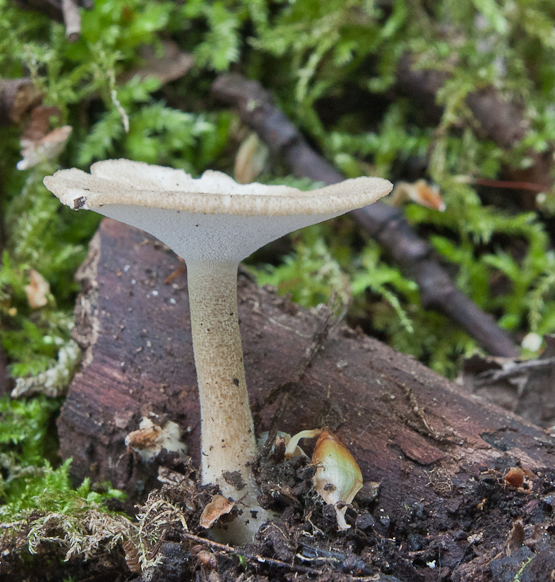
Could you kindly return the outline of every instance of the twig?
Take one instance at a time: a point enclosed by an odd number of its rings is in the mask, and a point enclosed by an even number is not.
[[[353,216],[370,235],[374,237],[399,265],[405,273],[416,281],[419,287],[422,305],[426,309],[432,309],[448,316],[459,324],[491,354],[506,357],[515,357],[518,353],[516,347],[508,335],[497,326],[496,322],[453,285],[448,275],[434,259],[430,245],[415,234],[405,219],[401,210],[380,202],[352,212]],[[237,74],[218,76],[212,87],[213,93],[219,98],[237,107],[242,120],[256,131],[274,155],[283,158],[296,175],[306,177],[329,184],[342,181],[344,177],[310,147],[296,126],[274,105],[272,95],[257,82],[249,80]]]
[[[234,547],[216,542],[185,532],[184,531],[181,535],[187,539],[189,539],[194,542],[207,545],[214,549],[222,551],[228,554],[238,554],[250,560],[253,560],[259,563],[266,564],[279,567],[286,568],[292,571],[309,574],[321,575],[322,571],[307,567],[288,563],[283,561],[245,552],[241,549],[234,548]]]
[[[325,309],[324,313],[319,320],[311,341],[301,359],[289,381],[279,386],[267,394],[264,404],[271,404],[281,393],[281,400],[273,416],[270,427],[267,440],[259,454],[258,458],[267,457],[270,453],[276,438],[280,422],[286,409],[291,393],[301,380],[317,353],[323,346],[331,330],[339,325],[346,315],[347,307],[345,307],[337,317],[334,317],[332,307],[336,296],[332,296]]]
[[[540,184],[528,182],[518,181],[497,180],[482,178],[471,180],[471,183],[484,186],[496,188],[527,190],[539,193],[544,192],[549,189],[548,186]]]
[[[490,384],[497,381],[510,378],[527,372],[540,370],[540,371],[552,369],[555,367],[555,357],[543,359],[532,360],[510,364],[507,368],[499,370],[487,370],[479,374],[476,379],[477,386],[485,383]]]
[[[530,124],[530,120],[526,118],[524,103],[507,99],[495,88],[491,86],[468,93],[465,102],[477,123],[479,136],[491,139],[503,150],[511,150],[525,137],[527,128]],[[439,119],[442,114],[442,108],[436,105],[436,96],[449,78],[449,74],[443,71],[418,68],[410,55],[404,55],[400,60],[396,71],[397,87],[400,93],[408,96],[422,106],[432,118]],[[542,186],[541,191],[550,190],[553,184],[553,153],[555,146],[554,142],[549,142],[545,151],[540,152],[530,149],[525,153],[532,161],[531,165],[525,169],[506,166],[503,171],[511,180],[521,182],[521,189],[536,190],[530,186]],[[498,185],[505,188],[512,186]]]
[[[66,31],[66,39],[71,43],[75,42],[79,39],[81,32],[81,18],[79,12],[78,6],[75,0],[61,0],[61,5]]]

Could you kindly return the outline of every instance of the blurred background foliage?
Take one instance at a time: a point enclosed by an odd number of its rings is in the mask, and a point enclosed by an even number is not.
[[[500,179],[506,166],[523,171],[532,166],[534,153],[550,155],[555,136],[555,7],[549,0],[237,0],[188,1],[96,0],[93,10],[82,11],[82,34],[75,44],[66,40],[63,26],[36,12],[22,10],[11,0],[0,0],[0,79],[30,76],[42,95],[43,104],[57,109],[51,127],[72,126],[69,143],[59,155],[40,160],[30,168],[19,170],[21,125],[0,127],[0,189],[3,232],[0,289],[1,342],[12,378],[29,379],[60,365],[60,351],[69,344],[77,285],[72,281],[100,219],[95,213],[74,213],[62,206],[42,185],[43,177],[61,167],[87,168],[95,161],[116,156],[182,168],[196,176],[209,167],[232,173],[237,150],[249,134],[236,115],[210,97],[210,84],[220,72],[236,71],[257,80],[274,94],[278,105],[306,135],[310,143],[346,176],[375,175],[412,182],[422,177],[438,186],[447,208],[444,213],[407,202],[404,215],[421,236],[428,239],[460,288],[523,345],[523,356],[532,357],[542,350],[541,335],[555,331],[555,254],[553,250],[555,196],[552,191],[526,192],[476,184],[480,179]],[[443,316],[421,309],[417,288],[347,216],[292,235],[287,242],[255,256],[248,262],[262,284],[271,284],[307,307],[326,301],[332,292],[353,300],[348,320],[400,350],[411,354],[449,378],[457,375],[463,357],[477,349],[476,342]],[[522,108],[526,124],[523,140],[505,149],[480,134],[468,104],[467,95],[490,87]],[[397,67],[405,54],[410,54],[414,70],[437,71],[449,75],[433,101],[424,106],[395,90]],[[192,57],[192,67],[178,79],[166,83],[160,74],[141,75],[148,53],[160,57],[168,40]],[[285,182],[309,189],[315,184],[291,178],[277,160],[263,162],[260,182]],[[32,308],[27,289],[33,269],[48,283],[44,306]],[[17,436],[0,440],[0,447],[32,464],[37,451],[13,448]],[[21,486],[1,481],[0,499],[8,500]],[[25,411],[37,426],[50,406]],[[1,414],[21,414],[21,404],[5,401]],[[69,377],[77,362],[65,359]],[[428,115],[428,104],[438,115]]]

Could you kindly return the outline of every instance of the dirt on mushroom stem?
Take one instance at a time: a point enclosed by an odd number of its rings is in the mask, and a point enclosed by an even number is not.
[[[229,262],[196,263],[191,261],[188,266],[188,283],[194,353],[202,415],[202,437],[201,448],[202,484],[218,484],[223,495],[233,498],[245,509],[218,537],[231,539],[236,543],[246,543],[252,539],[262,523],[269,517],[258,501],[259,491],[250,466],[256,455],[256,446],[253,422],[249,406],[237,309],[237,263]]]

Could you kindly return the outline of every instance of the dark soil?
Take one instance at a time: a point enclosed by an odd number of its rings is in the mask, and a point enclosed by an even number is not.
[[[350,530],[338,532],[333,507],[324,504],[312,488],[313,471],[306,456],[285,460],[274,456],[260,464],[258,471],[265,506],[276,512],[276,517],[261,530],[255,543],[241,548],[226,546],[207,539],[207,532],[197,525],[202,511],[218,488],[198,488],[194,472],[184,463],[180,473],[172,469],[173,480],[181,482],[152,491],[141,512],[162,505],[153,511],[145,530],[147,536],[159,540],[148,548],[149,559],[159,561],[156,566],[133,575],[134,546],[121,548],[86,562],[76,558],[65,564],[56,546],[44,543],[42,552],[31,560],[21,548],[27,543],[23,538],[3,548],[2,581],[9,582],[71,579],[91,582],[139,580],[146,582],[179,582],[191,580],[235,581],[369,580],[399,582],[475,581],[508,582],[548,582],[555,571],[555,527],[553,523],[553,507],[555,503],[555,472],[527,476],[523,487],[511,487],[504,479],[505,467],[490,468],[474,475],[455,495],[446,495],[442,508],[408,498],[401,513],[394,518],[383,511],[378,484],[367,484],[346,513]],[[169,506],[178,508],[187,521],[187,530],[166,510]],[[163,455],[152,464],[165,460]]]

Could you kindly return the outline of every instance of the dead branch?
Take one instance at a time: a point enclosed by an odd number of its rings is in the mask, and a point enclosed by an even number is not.
[[[454,286],[446,272],[433,257],[433,251],[427,242],[419,238],[412,230],[399,209],[378,202],[351,213],[366,231],[377,240],[408,276],[413,278],[419,286],[422,305],[426,309],[432,309],[446,315],[459,324],[491,354],[508,357],[516,357],[517,350],[511,339],[497,325],[493,318],[482,311],[470,299]],[[272,96],[258,82],[249,80],[237,74],[219,76],[211,88],[215,96],[237,108],[242,120],[256,131],[275,156],[283,158],[297,176],[302,176],[329,184],[343,180],[343,176],[310,147],[298,129],[274,104]]]

